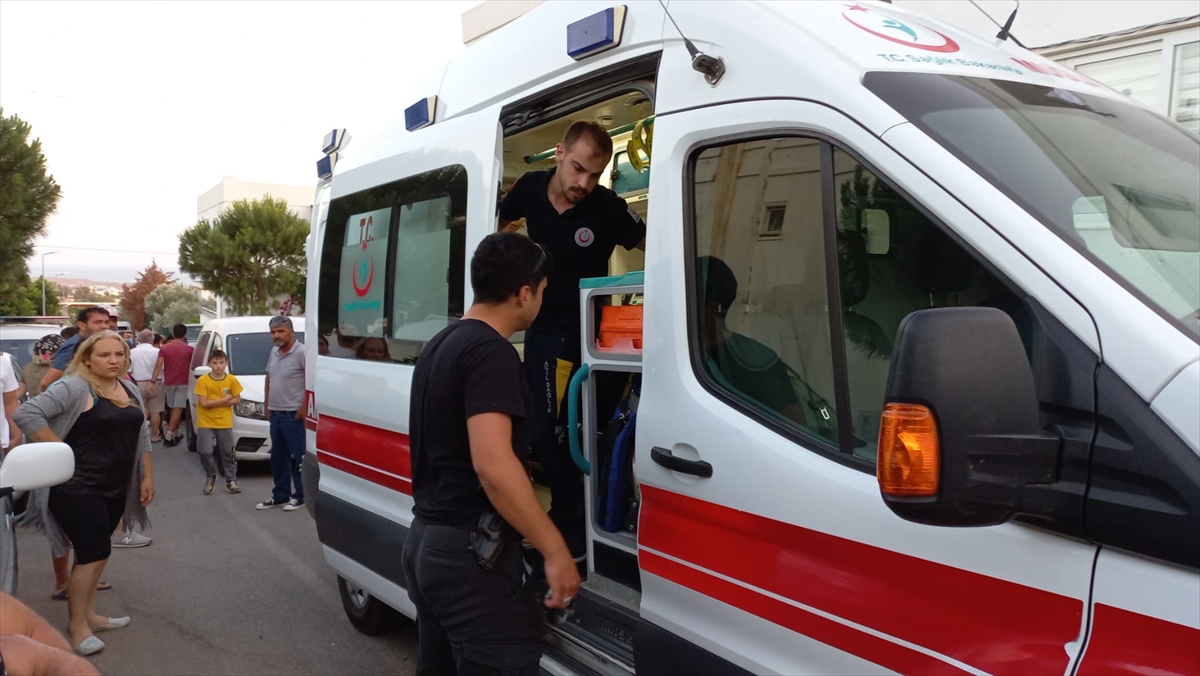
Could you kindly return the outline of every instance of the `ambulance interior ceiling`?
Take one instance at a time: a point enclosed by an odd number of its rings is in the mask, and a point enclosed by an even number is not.
[[[598,104],[506,138],[503,143],[503,185],[507,188],[525,172],[553,168],[553,156],[533,164],[526,163],[524,158],[555,148],[572,123],[582,120],[596,121],[608,130],[636,122],[653,114],[653,104],[645,95],[637,92],[628,92]],[[613,149],[618,152],[623,149],[623,143],[617,143]]]

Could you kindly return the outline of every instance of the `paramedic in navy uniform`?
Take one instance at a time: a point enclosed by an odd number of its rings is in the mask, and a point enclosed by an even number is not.
[[[407,592],[418,613],[418,676],[537,675],[542,651],[543,607],[566,608],[577,593],[580,577],[566,543],[539,503],[529,473],[531,398],[523,378],[520,358],[508,338],[531,325],[540,307],[551,262],[543,250],[527,238],[511,233],[496,233],[484,238],[471,259],[470,274],[474,303],[461,319],[440,332],[425,345],[413,371],[410,428],[414,520],[402,553]],[[550,594],[542,598],[523,554],[522,535],[543,555]],[[498,513],[504,524],[487,528]],[[494,533],[477,541],[472,533]]]
[[[609,276],[608,260],[617,245],[644,250],[646,226],[637,214],[613,191],[597,184],[614,150],[608,133],[595,122],[579,121],[571,125],[555,152],[555,169],[526,173],[516,181],[500,205],[499,224],[502,231],[519,230],[519,220],[524,217],[529,238],[549,251],[554,262],[540,313],[525,334],[524,355],[526,372],[535,403],[533,419],[533,452],[549,480],[552,501],[550,516],[563,534],[574,557],[581,562],[586,552],[583,476],[570,457],[565,435],[566,417],[563,401],[566,385],[581,359],[581,317],[579,282],[584,278]]]

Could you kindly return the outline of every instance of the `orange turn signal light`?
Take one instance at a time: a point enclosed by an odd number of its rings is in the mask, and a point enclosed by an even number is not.
[[[877,478],[882,492],[887,495],[901,497],[933,496],[937,494],[940,461],[939,442],[936,421],[931,410],[924,405],[888,403],[882,414],[878,449]]]

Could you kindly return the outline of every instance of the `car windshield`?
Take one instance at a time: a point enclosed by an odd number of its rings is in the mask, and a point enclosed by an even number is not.
[[[31,362],[33,350],[37,340],[33,339],[0,339],[0,351],[8,353],[13,356],[18,364],[23,367]]]
[[[896,72],[866,74],[864,85],[1111,276],[1194,339],[1200,340],[1200,139],[1183,128],[1137,105],[1099,96],[1033,84],[968,77]]]
[[[227,336],[226,351],[229,358],[229,372],[237,376],[252,376],[265,375],[267,364],[271,351],[274,346],[269,332],[233,334]],[[304,342],[304,331],[295,331],[295,341]]]

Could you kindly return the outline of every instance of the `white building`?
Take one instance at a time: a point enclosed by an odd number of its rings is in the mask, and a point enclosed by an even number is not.
[[[284,200],[293,214],[307,221],[311,221],[314,187],[308,186],[243,182],[235,177],[224,176],[216,186],[197,197],[197,219],[211,221],[237,201],[262,199],[267,196]],[[217,296],[217,317],[225,317],[225,307],[222,299]],[[277,298],[271,305],[274,310],[286,298]]]
[[[1073,68],[1180,122],[1200,134],[1200,3],[1192,0],[1027,0],[1022,3],[1011,31],[1025,47]],[[982,36],[993,38],[1017,4],[1010,0],[894,0],[896,6],[928,15]],[[541,4],[544,0],[487,0],[462,14],[463,42],[468,45]]]
[[[267,196],[284,200],[292,213],[306,220],[311,220],[312,204],[314,189],[310,184],[306,186],[243,182],[235,177],[223,176],[219,184],[197,197],[198,220],[212,220],[236,201],[260,199]]]

